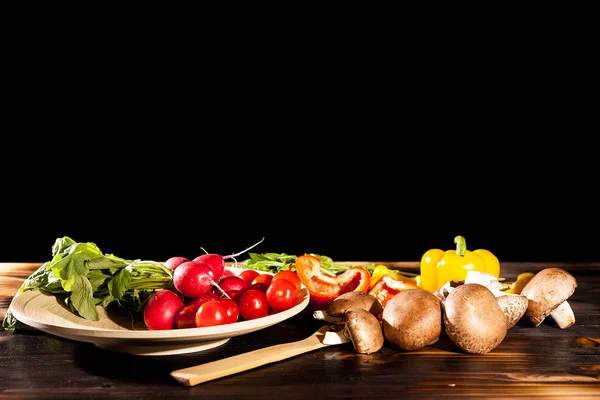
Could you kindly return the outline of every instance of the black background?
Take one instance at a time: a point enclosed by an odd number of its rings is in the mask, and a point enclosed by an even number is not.
[[[468,249],[486,248],[502,261],[600,262],[600,214],[598,206],[598,150],[590,129],[597,125],[594,108],[575,89],[586,85],[585,74],[570,75],[564,86],[547,84],[549,78],[558,83],[557,71],[532,69],[525,78],[521,69],[492,71],[481,67],[442,73],[432,64],[413,78],[406,76],[391,85],[390,76],[398,77],[395,63],[385,71],[355,76],[356,70],[313,70],[288,77],[286,68],[242,74],[232,65],[209,64],[214,74],[198,76],[195,62],[179,73],[158,73],[158,67],[135,61],[114,69],[110,54],[104,66],[63,68],[47,66],[43,76],[25,68],[26,79],[18,80],[4,114],[9,115],[1,149],[0,224],[0,261],[48,261],[56,237],[96,243],[103,252],[127,258],[163,260],[174,255],[193,257],[205,251],[224,254],[236,253],[265,238],[252,252],[320,253],[338,260],[417,261],[430,248],[451,249],[455,235],[465,236]]]
[[[245,146],[227,149],[228,139],[216,145],[189,140],[156,142],[151,146],[121,151],[122,143],[117,139],[106,141],[107,145],[81,152],[81,144],[72,142],[68,159],[43,151],[4,177],[0,261],[36,262],[49,260],[54,239],[64,236],[96,243],[102,251],[126,258],[164,260],[176,254],[192,258],[206,251],[225,255],[239,252],[265,238],[262,243],[250,251],[294,254],[313,253],[327,255],[338,261],[417,261],[430,248],[452,249],[455,235],[465,236],[468,249],[486,248],[502,261],[599,262],[600,258],[595,161],[589,156],[573,161],[550,161],[548,154],[520,158],[527,150],[507,156],[466,149],[429,150],[425,147],[393,147],[394,141],[335,142],[333,147],[318,146],[308,138],[287,148],[283,143],[268,149],[250,145],[259,139],[246,140]],[[260,142],[273,144],[270,137]],[[441,156],[440,163],[430,161]]]

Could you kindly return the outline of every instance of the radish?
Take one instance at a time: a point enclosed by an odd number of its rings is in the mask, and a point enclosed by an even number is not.
[[[171,257],[165,261],[164,265],[168,267],[169,269],[174,270],[181,264],[186,261],[189,261],[189,259],[185,257],[178,256],[174,256],[172,257]]]
[[[184,296],[190,298],[197,298],[209,291],[215,283],[213,270],[206,264],[195,261],[186,261],[179,265],[175,270],[173,274],[173,283],[178,292]]]
[[[151,295],[144,308],[143,315],[144,322],[148,329],[153,330],[166,330],[176,328],[175,318],[180,309],[184,306],[184,302],[177,294],[172,291],[167,289],[159,290]]]
[[[247,290],[248,286],[244,280],[235,275],[233,276],[229,276],[224,278],[219,281],[219,288],[221,292],[228,292],[232,290],[236,290],[243,291]]]
[[[218,281],[223,273],[225,266],[224,262],[227,259],[233,258],[242,254],[248,251],[259,244],[264,240],[264,236],[260,241],[253,245],[238,253],[233,254],[224,256],[218,254],[212,253],[207,253],[199,256],[193,259],[193,261],[202,262],[208,265],[213,271],[215,280]]]

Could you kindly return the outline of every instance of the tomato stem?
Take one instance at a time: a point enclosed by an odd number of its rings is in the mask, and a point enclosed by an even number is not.
[[[454,238],[454,243],[456,243],[456,254],[460,256],[464,256],[465,255],[466,247],[466,241],[464,237],[459,235]]]

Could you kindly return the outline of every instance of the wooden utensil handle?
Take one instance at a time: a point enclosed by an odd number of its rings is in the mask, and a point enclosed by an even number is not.
[[[309,338],[295,342],[271,346],[266,348],[260,349],[223,359],[195,366],[174,371],[170,375],[177,381],[186,386],[192,386],[212,380],[255,368],[266,364],[275,362],[301,354],[318,348],[328,346],[310,336]]]

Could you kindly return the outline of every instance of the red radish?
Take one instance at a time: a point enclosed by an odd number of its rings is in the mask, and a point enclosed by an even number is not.
[[[198,297],[189,299],[185,303],[185,305],[197,304],[200,305],[210,300],[215,300],[219,298],[219,296],[213,292],[211,291],[206,292],[208,293],[203,294]]]
[[[227,268],[225,268],[222,273],[221,278],[222,280],[224,277],[231,276],[235,276],[234,272]]]
[[[144,321],[149,330],[166,330],[176,328],[175,318],[179,310],[184,306],[184,302],[177,294],[170,290],[165,289],[154,292],[148,300],[144,308],[143,315]]]
[[[174,270],[181,264],[186,261],[189,261],[189,259],[184,257],[178,256],[173,256],[175,257],[171,257],[165,261],[164,265],[168,267],[169,269]]]
[[[231,290],[227,291],[220,297],[221,299],[229,297],[227,298],[229,298],[237,303],[239,303],[239,299],[240,301],[242,294],[245,292],[238,290]]]
[[[225,266],[224,262],[227,259],[233,258],[246,252],[261,243],[264,239],[264,237],[260,241],[253,245],[238,253],[233,254],[224,256],[217,254],[213,253],[209,253],[198,256],[192,261],[202,262],[206,263],[213,270],[214,274],[214,278],[218,281],[223,273]]]
[[[173,273],[173,282],[176,289],[184,296],[190,298],[196,298],[208,292],[215,285],[213,271],[209,266],[203,263],[192,261],[186,261],[178,266]]]
[[[219,284],[221,291],[218,292],[218,294],[222,294],[221,290],[227,292],[232,290],[236,290],[245,291],[248,287],[245,281],[240,278],[236,276],[229,276],[222,279]]]

